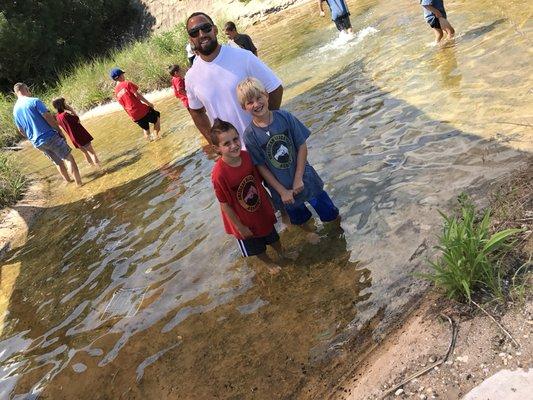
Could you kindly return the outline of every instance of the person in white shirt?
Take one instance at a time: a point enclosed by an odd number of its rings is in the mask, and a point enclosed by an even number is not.
[[[253,77],[259,80],[269,93],[269,109],[275,110],[280,108],[283,92],[281,80],[274,74],[272,70],[249,51],[242,49],[219,44],[217,40],[218,29],[211,18],[206,14],[197,11],[189,16],[186,25],[190,43],[196,49],[198,56],[185,76],[185,80],[191,115],[196,126],[210,144],[210,131],[213,121],[217,118],[230,122],[237,130],[241,136],[251,121],[251,116],[243,110],[238,100],[236,90],[238,83],[248,77]]]

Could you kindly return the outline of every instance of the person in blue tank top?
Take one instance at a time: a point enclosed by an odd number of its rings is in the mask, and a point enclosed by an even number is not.
[[[78,168],[74,159],[56,120],[48,110],[43,102],[39,99],[31,96],[31,92],[26,84],[19,82],[14,85],[14,92],[17,98],[13,111],[14,122],[20,134],[31,142],[34,147],[41,151],[54,163],[62,177],[67,182],[72,182],[70,175],[72,175],[77,185],[81,186],[82,182]]]
[[[331,13],[331,18],[334,22],[339,32],[344,32],[348,34],[353,34],[353,33],[349,16],[350,14],[347,6],[345,0],[318,0],[320,16],[325,16],[325,14],[322,3],[325,2],[327,3],[330,9]]]
[[[454,37],[455,31],[447,19],[447,15],[444,7],[443,0],[420,0],[420,3],[423,8],[426,21],[433,30],[435,34],[436,43],[438,43],[444,38],[444,31],[447,35],[447,39],[450,39]]]

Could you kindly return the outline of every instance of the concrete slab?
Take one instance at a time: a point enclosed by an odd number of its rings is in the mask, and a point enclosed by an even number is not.
[[[520,400],[533,399],[533,368],[528,371],[519,369],[515,371],[507,370],[502,370],[488,378],[462,398],[464,400]]]

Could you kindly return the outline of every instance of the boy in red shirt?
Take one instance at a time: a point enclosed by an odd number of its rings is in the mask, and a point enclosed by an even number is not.
[[[160,113],[154,109],[154,105],[145,98],[142,94],[138,92],[138,86],[131,82],[126,80],[124,76],[125,72],[118,68],[113,68],[110,73],[110,77],[117,82],[114,92],[117,100],[132,119],[136,123],[143,129],[145,139],[151,140],[150,131],[150,123],[154,124],[154,136],[153,140],[160,139]]]
[[[276,220],[273,208],[262,184],[262,180],[258,170],[254,167],[250,156],[245,150],[241,150],[241,144],[238,132],[231,123],[216,119],[210,132],[211,142],[221,156],[216,162],[212,172],[212,181],[216,196],[220,203],[223,221],[226,232],[235,236],[238,242],[242,255],[246,257],[255,255],[265,263],[270,274],[274,275],[280,272],[280,267],[266,253],[266,245],[270,246],[278,253],[278,257],[283,258],[283,253],[278,234],[274,226]]]
[[[175,64],[169,66],[169,72],[172,77],[171,81],[175,96],[180,99],[184,107],[189,111],[189,104],[185,86],[185,81],[180,70],[179,66]]]

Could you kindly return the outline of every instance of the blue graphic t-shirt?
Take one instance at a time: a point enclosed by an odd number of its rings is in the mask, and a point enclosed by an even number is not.
[[[331,16],[332,20],[336,20],[338,18],[350,15],[346,4],[344,0],[325,0],[330,8],[331,12]]]
[[[42,114],[48,112],[48,110],[43,102],[37,98],[23,96],[23,97],[18,98],[13,110],[13,115],[16,126],[23,130],[26,136],[35,147],[38,147],[42,145],[52,137],[56,135],[56,131],[52,128],[44,118]]]
[[[444,18],[447,18],[446,13],[444,7],[443,0],[420,0],[420,4],[423,6],[428,5],[432,6],[441,12]],[[425,20],[430,19],[435,17],[435,15],[430,11],[424,7],[423,8]]]
[[[297,152],[300,146],[306,142],[310,132],[298,119],[288,112],[283,110],[275,110],[273,114],[272,123],[264,129],[251,123],[244,133],[244,143],[255,165],[265,165],[286,189],[292,189],[296,168]],[[323,189],[323,182],[314,169],[306,162],[303,178],[304,190],[295,197],[295,203],[291,205],[283,205],[279,193],[269,186],[275,206],[278,209],[294,207],[300,205],[304,202],[316,197]]]

